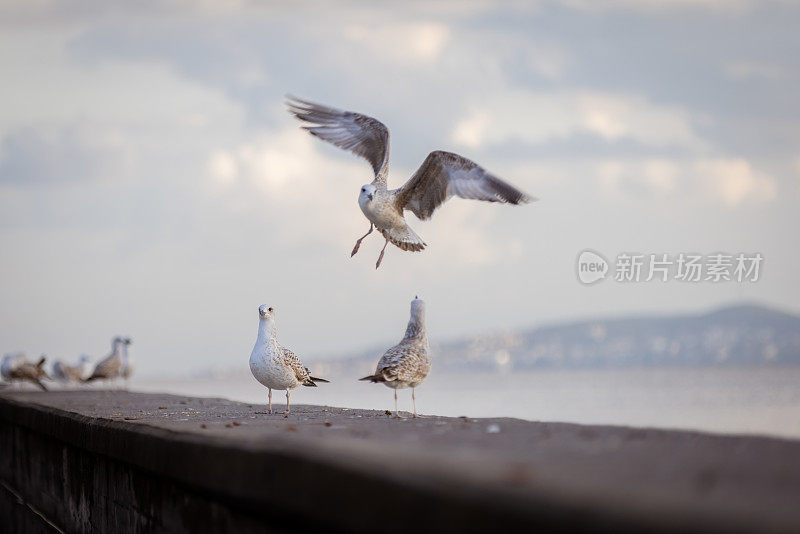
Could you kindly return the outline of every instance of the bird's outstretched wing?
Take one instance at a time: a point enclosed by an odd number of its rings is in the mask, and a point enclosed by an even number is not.
[[[435,151],[430,153],[415,174],[396,192],[395,202],[399,210],[409,209],[419,218],[423,220],[430,218],[435,210],[453,195],[468,199],[515,204],[527,203],[535,199],[490,173],[474,162],[457,154],[443,151]]]
[[[303,126],[309,133],[338,147],[349,151],[365,159],[371,164],[376,178],[385,180],[386,168],[388,161],[389,133],[387,127],[377,119],[361,114],[320,105],[288,95],[287,105],[291,113],[300,120],[308,124]]]

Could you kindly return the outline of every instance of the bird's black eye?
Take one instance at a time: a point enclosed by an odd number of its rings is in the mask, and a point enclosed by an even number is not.
[[[273,310],[273,308],[271,307],[267,309],[269,310],[267,311],[272,312]]]
[[[365,192],[365,188],[362,188],[361,191],[364,192]]]

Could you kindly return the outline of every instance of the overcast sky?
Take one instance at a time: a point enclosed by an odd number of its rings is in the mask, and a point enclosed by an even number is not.
[[[81,352],[102,356],[115,333],[131,335],[142,372],[218,364],[245,365],[256,336],[258,304],[276,306],[281,341],[309,359],[397,340],[404,331],[409,302],[417,293],[428,302],[430,336],[439,341],[469,334],[576,318],[649,312],[699,311],[744,300],[800,311],[798,231],[800,227],[800,8],[794,2],[740,1],[590,1],[505,3],[461,2],[380,7],[373,2],[260,6],[245,2],[76,2],[29,0],[0,5],[0,351],[23,350],[74,359]],[[383,240],[374,233],[351,260],[353,242],[369,228],[357,205],[358,188],[372,179],[369,164],[303,133],[282,105],[287,92],[382,119],[392,132],[389,185],[400,186],[434,148],[460,152],[542,200],[519,208],[453,199],[425,223],[408,217],[430,248],[418,255],[390,248],[379,271],[373,268]],[[575,276],[576,254],[588,247],[612,259],[619,253],[762,253],[764,261],[758,283],[618,283],[609,279],[587,288]]]

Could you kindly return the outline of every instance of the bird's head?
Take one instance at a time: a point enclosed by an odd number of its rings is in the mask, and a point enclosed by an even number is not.
[[[424,320],[425,316],[425,302],[416,295],[415,298],[411,303],[411,315],[416,318]]]
[[[363,204],[373,201],[376,190],[376,186],[372,184],[367,184],[361,187],[359,198],[359,204]]]
[[[259,312],[260,318],[265,319],[273,319],[275,315],[275,311],[273,307],[268,306],[267,304],[264,304],[259,307]]]

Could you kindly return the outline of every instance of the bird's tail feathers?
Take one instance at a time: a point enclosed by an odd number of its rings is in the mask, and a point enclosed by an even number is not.
[[[325,379],[320,378],[311,376],[310,378],[312,381],[325,383],[329,383],[329,381]]]
[[[377,373],[377,374],[367,376],[359,379],[359,381],[369,381],[373,383],[385,382],[385,378],[384,377],[381,373]]]
[[[415,252],[423,250],[428,245],[406,224],[403,228],[379,229],[383,236],[396,246],[405,251],[411,251]]]
[[[48,388],[38,379],[34,379],[34,381],[42,390],[47,391],[48,391]]]

